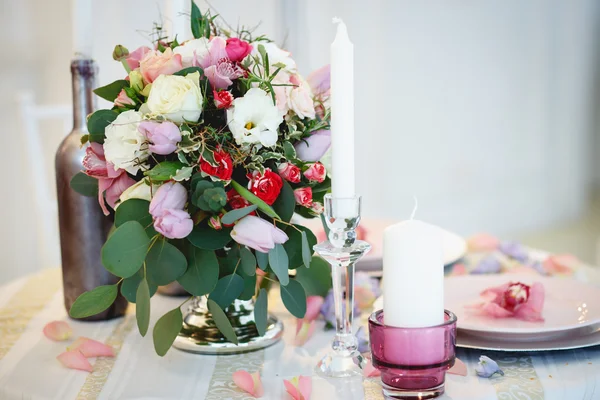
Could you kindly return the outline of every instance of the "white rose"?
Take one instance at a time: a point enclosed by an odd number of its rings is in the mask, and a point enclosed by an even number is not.
[[[227,110],[227,118],[229,127],[237,144],[239,145],[259,143],[266,147],[271,147],[276,144],[278,136],[278,127],[283,122],[283,117],[277,107],[273,103],[272,96],[260,88],[251,88],[244,96],[233,101],[233,107]]]
[[[126,189],[121,195],[119,199],[119,204],[120,204],[130,199],[140,199],[144,200],[151,201],[152,195],[158,189],[159,185],[150,186],[146,179],[144,179]]]
[[[201,38],[189,40],[178,46],[173,49],[174,54],[180,54],[182,58],[182,64],[184,68],[193,66],[195,57],[197,61],[201,61],[209,52],[210,48],[210,41],[206,38],[203,37]]]
[[[298,117],[302,119],[306,118],[315,119],[315,111],[312,92],[307,82],[297,75],[292,77],[291,81],[295,86],[287,86],[288,91],[287,102],[288,108],[298,115]]]
[[[105,132],[105,141],[103,145],[107,162],[112,163],[116,169],[124,169],[130,174],[135,175],[149,156],[148,146],[146,142],[146,138],[138,131],[138,126],[142,119],[142,114],[134,110],[130,110],[120,114],[113,122],[106,127]]]
[[[148,108],[151,113],[161,115],[170,120],[177,123],[182,123],[188,121],[193,122],[197,122],[201,114],[203,98],[199,85],[199,72],[194,72],[186,76],[166,75],[161,75],[153,82],[147,102]]]

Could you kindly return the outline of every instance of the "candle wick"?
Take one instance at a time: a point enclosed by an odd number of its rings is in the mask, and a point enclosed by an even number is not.
[[[415,203],[413,210],[411,214],[410,219],[413,220],[417,210],[418,206],[418,200],[416,196],[413,196]]]

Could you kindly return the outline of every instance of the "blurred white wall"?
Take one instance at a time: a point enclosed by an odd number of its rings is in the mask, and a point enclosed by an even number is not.
[[[356,49],[356,122],[358,189],[364,197],[364,215],[399,219],[410,215],[413,194],[419,197],[418,217],[464,234],[485,230],[505,236],[543,227],[578,216],[585,206],[590,183],[599,178],[591,158],[600,156],[599,141],[594,142],[599,35],[600,3],[591,0],[455,1],[263,0],[259,1],[211,0],[210,4],[233,26],[263,24],[258,28],[292,50],[304,75],[329,61],[329,45],[334,35],[331,16],[344,17]],[[0,32],[5,38],[0,74],[3,95],[0,99],[0,118],[4,122],[0,142],[4,152],[5,170],[0,217],[3,221],[0,246],[4,263],[0,268],[0,281],[40,268],[38,245],[30,179],[16,111],[15,94],[24,89],[34,89],[38,100],[45,103],[70,103],[71,11],[69,0],[1,0]],[[123,77],[122,67],[111,58],[113,46],[119,42],[132,50],[145,43],[153,21],[160,21],[164,0],[94,1],[94,57],[100,65],[99,85]],[[63,133],[59,126],[46,125],[47,175],[38,179],[53,179],[53,154]]]

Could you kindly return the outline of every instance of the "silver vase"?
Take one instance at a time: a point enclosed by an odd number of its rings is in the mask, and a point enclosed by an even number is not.
[[[269,313],[267,327],[264,337],[259,335],[254,320],[254,300],[236,300],[225,310],[226,314],[234,329],[239,341],[238,345],[230,342],[221,334],[216,326],[208,309],[206,297],[193,297],[192,303],[184,317],[184,323],[181,331],[174,343],[174,347],[185,351],[202,354],[237,354],[259,350],[271,346],[281,339],[283,332],[283,323]]]

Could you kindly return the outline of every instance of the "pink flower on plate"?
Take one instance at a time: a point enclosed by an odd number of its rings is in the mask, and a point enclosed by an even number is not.
[[[168,121],[160,122],[144,121],[139,124],[138,129],[151,143],[149,146],[149,150],[153,153],[161,155],[168,155],[172,153],[177,149],[177,145],[182,139],[179,127],[172,122]]]
[[[72,350],[64,352],[57,356],[57,360],[64,366],[71,369],[84,370],[82,371],[92,372],[93,368],[85,356],[78,350]]]
[[[479,314],[497,318],[503,318],[512,317],[528,321],[545,321],[542,315],[545,293],[542,283],[535,283],[531,286],[518,282],[514,283],[512,282],[496,287],[488,288],[481,293],[484,301],[475,305],[467,306],[468,310]]]
[[[148,52],[152,51],[149,47],[145,46],[142,46],[132,52],[127,56],[126,61],[130,69],[133,70],[139,67],[140,66],[140,62]]]
[[[220,37],[214,37],[210,43],[210,49],[207,55],[199,62],[213,89],[226,89],[233,84],[233,80],[244,76],[244,70],[229,59],[226,50],[226,40]]]
[[[289,380],[284,379],[283,381],[287,392],[294,400],[309,400],[311,395],[312,389],[312,377],[301,376],[296,376]]]
[[[244,370],[239,370],[233,373],[232,378],[234,382],[239,388],[252,395],[253,397],[258,398],[262,397],[264,395],[264,391],[262,383],[259,372],[250,373]]]
[[[230,234],[233,240],[242,245],[245,245],[253,249],[263,253],[267,253],[276,246],[274,244],[283,244],[288,240],[288,236],[280,229],[275,226],[271,223],[257,216],[248,215],[238,221],[234,227]]]
[[[72,335],[72,329],[67,322],[63,321],[52,321],[44,326],[43,331],[44,335],[48,338],[55,341],[63,341],[69,339]]]
[[[79,337],[71,346],[67,347],[67,351],[79,351],[86,357],[114,357],[115,355],[113,348],[105,344],[95,340],[84,337]]]
[[[181,70],[183,68],[181,55],[172,53],[174,52],[168,47],[163,53],[157,50],[148,52],[140,62],[140,71],[145,82],[148,83],[152,83],[159,75],[170,75]]]
[[[305,187],[303,188],[299,188],[294,190],[294,196],[297,204],[298,204],[305,207],[310,207],[312,204],[312,188],[310,187]]]
[[[325,180],[326,176],[326,170],[323,164],[319,162],[311,163],[309,167],[304,173],[304,175],[309,181],[321,183]]]
[[[190,216],[186,211],[178,209],[165,209],[160,216],[154,219],[154,229],[169,239],[181,239],[187,237],[192,232],[194,224]]]

